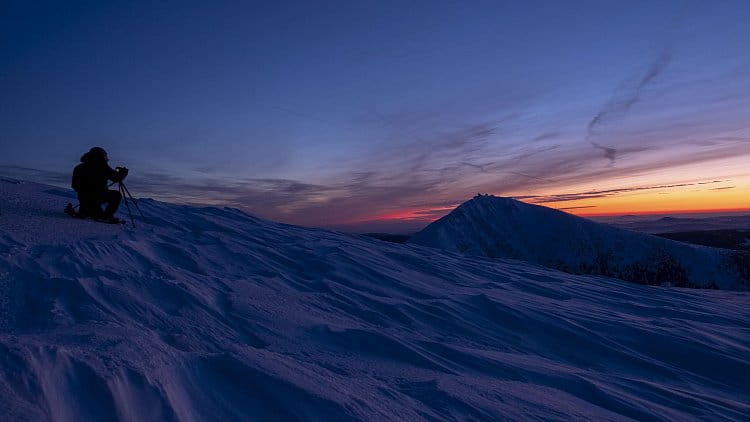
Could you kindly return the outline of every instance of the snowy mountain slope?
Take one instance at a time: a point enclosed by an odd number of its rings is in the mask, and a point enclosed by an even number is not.
[[[591,274],[604,275],[645,284],[668,284],[686,287],[716,287],[727,289],[747,290],[750,286],[750,256],[746,253],[692,245],[612,227],[549,208],[525,203],[509,198],[490,196],[478,196],[463,204],[446,216],[434,222],[411,238],[409,243],[433,247],[451,251],[491,257],[514,258],[577,274]]]
[[[145,200],[140,203],[152,222],[135,230],[71,219],[61,214],[67,192],[31,183],[0,180],[0,411],[6,420],[160,420],[455,420],[542,419],[546,420],[745,419],[750,412],[750,295],[740,292],[655,288],[599,277],[571,275],[512,260],[473,258],[418,246],[393,244],[358,236],[278,224],[254,218],[236,210],[172,205]]]

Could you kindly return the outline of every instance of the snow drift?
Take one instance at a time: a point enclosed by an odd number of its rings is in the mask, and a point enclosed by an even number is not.
[[[579,217],[555,209],[524,203],[513,199],[485,195],[469,200],[444,217],[432,223],[409,240],[410,243],[433,247],[451,251],[491,257],[515,258],[577,274],[593,274],[609,276],[644,284],[670,285],[685,287],[705,287],[742,290],[750,289],[750,254],[741,252],[691,245],[658,237],[616,228]]]
[[[747,376],[750,372],[750,297],[744,292],[656,288],[600,277],[572,275],[513,260],[474,258],[413,245],[399,245],[358,236],[271,223],[231,209],[189,207],[144,200],[140,203],[150,222],[134,230],[72,219],[60,213],[71,192],[16,180],[0,180],[0,407],[4,420],[115,421],[340,420],[663,419],[744,419],[750,412]]]

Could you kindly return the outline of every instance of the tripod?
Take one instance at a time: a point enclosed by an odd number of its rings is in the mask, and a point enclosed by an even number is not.
[[[145,221],[145,217],[137,203],[136,199],[132,196],[126,186],[121,182],[114,182],[107,187],[110,187],[116,183],[120,186],[118,186],[121,197],[124,200],[133,228],[135,228],[134,220],[130,206],[131,201],[140,214],[143,220]],[[73,206],[72,203],[68,203],[64,209],[64,212],[72,217],[79,218],[83,218],[79,212],[76,212],[76,209],[80,207],[80,204]]]
[[[145,221],[145,217],[142,212],[136,200],[122,181],[119,182],[117,182],[119,187],[119,191],[124,202],[133,227],[135,228],[134,218],[133,217],[130,206],[131,201],[135,207],[144,221]]]

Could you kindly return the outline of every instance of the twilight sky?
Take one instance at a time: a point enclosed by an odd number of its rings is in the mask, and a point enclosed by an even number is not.
[[[80,155],[95,144],[108,150],[113,164],[130,167],[129,187],[135,194],[173,201],[237,206],[261,216],[290,223],[360,230],[412,230],[441,215],[478,192],[510,196],[583,215],[750,209],[750,1],[513,1],[302,1],[298,2],[202,1],[10,1],[0,3],[0,173],[65,186]]]

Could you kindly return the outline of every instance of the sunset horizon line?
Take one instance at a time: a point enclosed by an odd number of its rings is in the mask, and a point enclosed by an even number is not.
[[[693,209],[671,210],[638,211],[616,212],[592,213],[580,213],[568,212],[577,216],[586,217],[620,216],[633,215],[652,215],[675,214],[707,214],[730,213],[741,213],[746,212],[750,213],[750,208],[723,208],[719,209]]]
[[[671,210],[667,209],[652,210],[609,212],[576,212],[572,209],[577,207],[559,208],[543,204],[537,204],[517,199],[516,200],[532,205],[537,205],[562,211],[582,218],[597,217],[622,217],[631,215],[636,216],[647,216],[651,215],[655,216],[676,214],[677,215],[706,214],[723,214],[746,213],[750,214],[750,207],[746,208],[706,208],[684,209],[675,209]],[[355,224],[385,222],[422,223],[428,225],[447,215],[462,204],[458,204],[439,217],[420,219],[418,214],[432,211],[423,209],[409,209],[402,211],[390,212],[374,218],[368,218],[355,221],[344,225],[351,225]],[[444,211],[447,208],[439,208]]]

